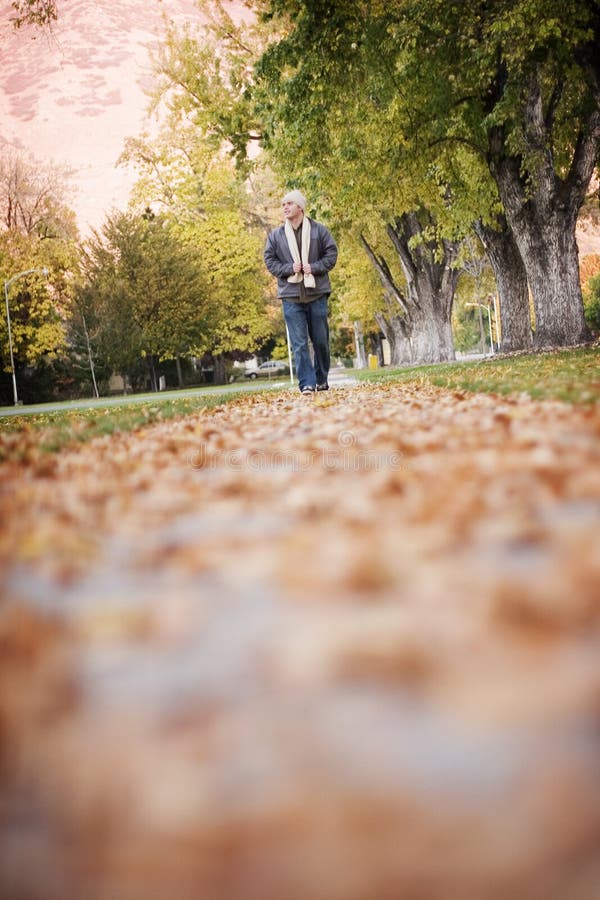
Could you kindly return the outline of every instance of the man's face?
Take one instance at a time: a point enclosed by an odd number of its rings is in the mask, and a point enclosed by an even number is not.
[[[303,212],[301,207],[293,201],[289,200],[284,200],[282,203],[282,208],[284,219],[296,219],[301,216]]]

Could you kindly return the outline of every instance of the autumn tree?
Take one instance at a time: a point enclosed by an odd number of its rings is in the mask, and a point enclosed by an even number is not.
[[[24,156],[7,144],[0,144],[0,276],[7,281],[19,273],[32,269],[36,271],[13,282],[9,290],[9,305],[14,361],[25,399],[48,399],[52,392],[50,370],[66,348],[65,324],[68,320],[74,273],[78,265],[77,233],[74,214],[66,203],[70,191],[66,172]],[[4,373],[11,372],[5,304],[3,302],[0,314],[0,353]],[[40,273],[43,268],[49,273],[45,276]]]
[[[16,149],[8,143],[0,141],[0,230],[39,237],[56,237],[73,239],[77,237],[75,214],[68,205],[71,191],[69,180],[71,173],[66,169],[47,162],[43,162]]]
[[[56,305],[46,277],[43,273],[45,256],[39,243],[33,244],[21,235],[9,235],[0,233],[0,271],[6,280],[15,274],[32,270],[29,274],[13,282],[8,291],[13,358],[19,381],[23,370],[28,367],[34,367],[45,357],[53,358],[64,347],[65,339],[62,318]],[[0,340],[2,367],[5,373],[9,373],[11,369],[5,304],[3,302],[0,317]],[[6,402],[9,396],[7,380],[4,377],[2,393]]]
[[[215,382],[221,383],[226,380],[226,360],[234,356],[254,353],[273,333],[272,323],[267,311],[267,282],[262,259],[263,237],[254,220],[247,190],[228,155],[207,146],[199,132],[192,128],[177,128],[173,122],[158,142],[130,141],[124,159],[136,165],[140,176],[133,192],[134,202],[141,206],[150,201],[171,224],[173,232],[195,258],[205,284],[205,308],[209,313],[210,329],[203,349],[213,357]]]
[[[14,12],[12,19],[13,27],[18,28],[28,25],[39,26],[43,27],[51,25],[58,17],[58,12],[56,0],[12,0],[11,7]]]

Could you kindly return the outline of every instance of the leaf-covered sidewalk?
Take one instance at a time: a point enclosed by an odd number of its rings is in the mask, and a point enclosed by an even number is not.
[[[3,601],[0,607],[0,731],[2,735],[0,895],[16,900],[141,900],[410,900],[596,899],[600,882],[600,729],[600,409],[453,392],[426,386],[382,384],[337,390],[308,399],[291,392],[238,402],[131,434],[111,436],[54,456],[34,453],[1,467]]]

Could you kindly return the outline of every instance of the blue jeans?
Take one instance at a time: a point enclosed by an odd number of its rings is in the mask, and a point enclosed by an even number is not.
[[[330,362],[328,312],[328,297],[325,295],[306,303],[283,300],[283,310],[295,363],[300,390],[307,386],[315,388],[317,384],[327,384]],[[312,344],[314,355],[314,364],[310,354],[309,339]]]

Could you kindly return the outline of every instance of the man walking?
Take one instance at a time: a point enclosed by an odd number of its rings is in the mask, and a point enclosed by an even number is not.
[[[328,315],[328,299],[331,292],[329,273],[337,261],[337,247],[331,234],[325,226],[310,219],[305,214],[307,200],[299,190],[292,190],[283,197],[282,205],[284,224],[271,231],[267,239],[264,255],[265,263],[269,271],[278,280],[278,296],[282,301],[284,314],[295,362],[300,391],[304,394],[327,390],[330,361]],[[310,353],[309,340],[313,344],[314,364]]]

